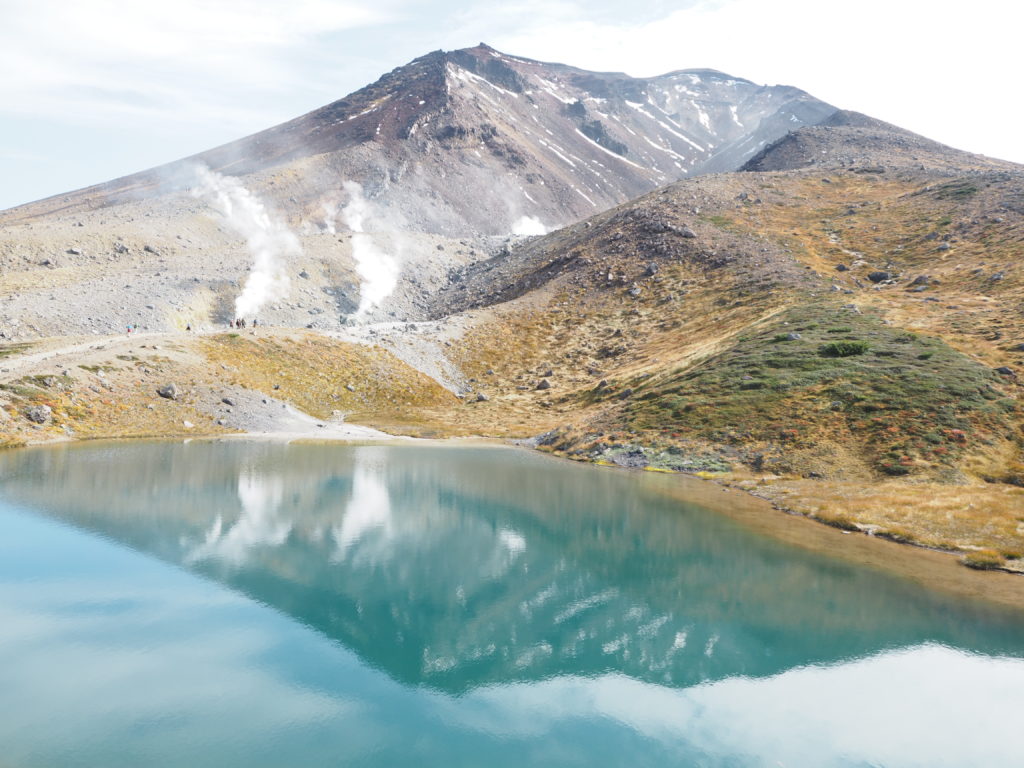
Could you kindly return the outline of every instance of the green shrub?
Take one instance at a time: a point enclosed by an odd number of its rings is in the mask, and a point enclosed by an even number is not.
[[[826,357],[846,357],[864,354],[868,350],[869,346],[865,341],[837,341],[824,344],[819,347],[819,354]]]

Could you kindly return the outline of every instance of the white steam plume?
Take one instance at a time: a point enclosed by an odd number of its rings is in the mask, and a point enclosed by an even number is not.
[[[512,226],[512,234],[519,236],[534,236],[547,234],[547,229],[541,221],[537,217],[527,216],[523,215]]]
[[[330,234],[336,234],[336,227],[335,222],[339,213],[337,203],[327,200],[321,203],[324,216],[323,229]]]
[[[193,196],[204,199],[222,215],[227,225],[245,240],[253,259],[252,269],[241,293],[235,300],[235,318],[254,317],[266,303],[282,300],[287,296],[290,284],[286,269],[287,257],[301,255],[302,249],[296,236],[281,222],[272,217],[261,200],[236,179],[223,176],[204,166],[197,166],[194,173],[199,184],[190,191]]]
[[[371,203],[364,197],[361,185],[356,182],[346,181],[343,186],[350,200],[341,212],[343,221],[353,233],[352,245],[357,274],[361,280],[359,305],[352,318],[360,321],[381,304],[394,290],[397,285],[400,268],[398,260],[393,256],[381,250],[364,230],[367,221],[374,213]]]

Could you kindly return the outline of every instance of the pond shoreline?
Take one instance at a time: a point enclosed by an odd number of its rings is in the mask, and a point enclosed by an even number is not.
[[[726,516],[762,535],[839,560],[882,571],[957,597],[984,601],[1024,612],[1024,582],[1019,573],[999,570],[978,570],[965,567],[958,558],[957,553],[874,535],[869,532],[844,530],[785,506],[723,479],[679,472],[660,472],[569,458],[536,448],[527,441],[483,437],[419,438],[390,434],[368,429],[361,436],[345,436],[334,431],[258,432],[161,437],[75,439],[41,442],[20,447],[26,450],[37,450],[59,445],[138,442],[234,441],[336,445],[434,446],[448,449],[497,448],[524,452],[580,467],[589,466],[595,469],[612,469],[644,476],[644,482],[659,493],[683,504],[695,504]]]
[[[531,450],[556,460],[645,475],[656,479],[651,482],[664,484],[664,492],[682,502],[697,503],[755,528],[759,533],[781,539],[797,546],[847,561],[886,571],[931,588],[963,597],[990,602],[1024,611],[1024,579],[1021,572],[1007,569],[977,569],[964,566],[961,553],[874,534],[868,530],[848,530],[783,505],[772,499],[727,479],[680,472],[668,472],[574,459],[538,449],[522,442],[511,441],[515,447]],[[737,498],[744,501],[736,505]]]

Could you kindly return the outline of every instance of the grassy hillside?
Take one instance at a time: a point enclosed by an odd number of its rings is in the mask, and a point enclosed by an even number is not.
[[[824,304],[789,308],[764,327],[739,337],[733,346],[695,366],[653,375],[644,374],[575,396],[584,404],[620,402],[605,419],[662,446],[678,446],[694,440],[717,446],[722,456],[742,461],[753,469],[776,473],[814,472],[819,476],[846,479],[879,474],[898,476],[914,474],[953,481],[963,479],[959,468],[965,457],[999,450],[1015,437],[1010,420],[1016,416],[1016,401],[1001,390],[1000,376],[939,340],[885,326],[877,316]]]
[[[465,280],[477,305],[503,301],[463,344],[460,359],[498,395],[492,411],[515,404],[518,423],[543,410],[557,426],[541,439],[542,447],[569,457],[653,469],[714,472],[792,509],[843,525],[934,546],[969,552],[976,566],[1004,565],[1023,551],[1024,438],[1019,371],[1024,370],[1024,174],[1017,170],[952,167],[925,170],[904,164],[890,168],[835,168],[725,175],[683,182],[534,243],[500,264],[481,264]]]

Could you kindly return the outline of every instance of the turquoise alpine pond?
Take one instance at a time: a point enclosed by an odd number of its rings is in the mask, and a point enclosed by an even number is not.
[[[1020,612],[943,595],[889,574],[761,536],[727,515],[664,495],[650,476],[572,464],[513,449],[195,441],[87,444],[4,452],[0,462],[0,766],[218,766],[483,766],[981,766],[1020,764],[1024,713],[1024,621]]]

